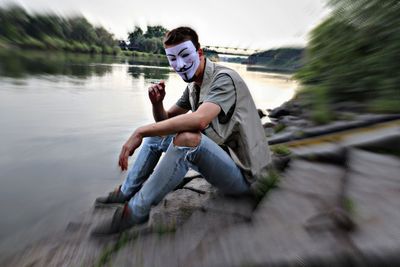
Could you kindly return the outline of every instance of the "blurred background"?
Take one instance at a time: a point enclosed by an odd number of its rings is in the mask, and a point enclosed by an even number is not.
[[[196,30],[208,58],[237,70],[249,86],[258,109],[272,111],[289,100],[295,101],[303,111],[301,128],[325,125],[343,119],[350,120],[362,114],[400,114],[400,3],[395,0],[340,0],[226,1],[130,1],[51,1],[43,0],[0,1],[0,261],[29,245],[63,229],[81,213],[91,209],[94,199],[118,185],[125,176],[117,169],[117,158],[122,145],[136,127],[152,122],[151,105],[147,98],[147,88],[153,81],[166,80],[166,107],[173,105],[187,86],[169,66],[164,54],[162,39],[167,31],[179,26],[190,26]],[[262,121],[273,124],[272,134],[280,132],[289,126],[267,118]],[[399,157],[400,152],[393,148],[389,154]]]

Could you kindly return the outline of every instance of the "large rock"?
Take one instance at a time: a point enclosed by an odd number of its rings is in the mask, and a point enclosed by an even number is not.
[[[65,266],[93,266],[98,260],[106,247],[109,247],[117,242],[117,236],[112,236],[100,239],[96,239],[90,238],[91,227],[98,222],[109,218],[113,213],[114,209],[100,209],[93,211],[89,211],[78,216],[76,220],[69,223],[66,229],[55,234],[47,237],[27,247],[22,251],[5,261],[1,262],[1,266],[28,266],[33,267],[52,266],[56,267]]]
[[[299,103],[296,101],[292,99],[292,100],[286,102],[280,106],[272,110],[268,110],[269,112],[268,116],[271,118],[279,118],[283,116],[291,115],[295,115],[296,116],[300,115],[302,111],[301,110]]]
[[[153,209],[150,223],[156,231],[154,234],[141,236],[116,253],[112,261],[112,266],[192,266],[196,258],[201,256],[213,243],[219,234],[230,228],[242,223],[246,223],[250,220],[254,207],[254,199],[247,197],[228,197],[221,194],[216,191],[203,179],[195,179],[184,187],[189,189],[178,190],[166,196],[167,202],[166,208],[162,204]],[[161,226],[168,226],[169,223],[175,223],[177,220],[181,224],[174,233],[167,232],[157,233],[157,229]],[[204,191],[204,194],[195,192],[200,190]],[[179,208],[186,207],[183,212]]]
[[[206,201],[210,197],[211,189],[211,185],[202,178],[195,178],[181,189],[176,190],[168,194],[157,206],[153,207],[150,214],[149,223],[150,226],[166,228],[174,228],[184,223],[191,215],[195,211],[201,209]]]
[[[400,266],[400,163],[400,159],[393,156],[373,153],[356,149],[352,149],[349,153],[349,164],[350,168],[349,181],[347,188],[347,196],[352,205],[353,212],[358,226],[357,231],[351,234],[351,240],[360,252],[360,257],[371,266]]]
[[[334,165],[312,163],[304,161],[295,160],[285,174],[280,187],[271,191],[267,197],[261,202],[254,213],[252,223],[238,225],[224,229],[215,236],[213,241],[204,246],[201,254],[193,259],[191,264],[185,266],[345,266],[346,259],[342,256],[346,253],[347,246],[340,243],[337,239],[337,234],[334,223],[313,226],[313,219],[333,208],[337,202],[337,196],[340,192],[344,170]],[[327,173],[329,173],[329,179],[325,179]]]

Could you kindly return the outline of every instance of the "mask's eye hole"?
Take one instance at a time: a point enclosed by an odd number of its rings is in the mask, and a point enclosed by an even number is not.
[[[185,57],[189,56],[189,54],[185,54],[181,56],[183,57],[181,58],[187,58]]]
[[[170,57],[169,60],[172,61],[176,61],[176,58],[174,57]]]

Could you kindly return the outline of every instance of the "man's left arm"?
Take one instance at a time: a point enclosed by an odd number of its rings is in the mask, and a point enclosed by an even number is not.
[[[119,165],[122,170],[126,170],[128,166],[128,159],[140,145],[144,137],[168,135],[186,131],[195,132],[205,129],[209,124],[221,111],[221,107],[214,103],[206,102],[199,106],[196,112],[176,116],[159,122],[150,124],[137,128],[122,148],[119,159]]]

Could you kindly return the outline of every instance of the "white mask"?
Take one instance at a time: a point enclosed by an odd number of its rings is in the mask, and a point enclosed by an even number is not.
[[[188,40],[170,48],[166,48],[165,51],[170,65],[182,78],[186,82],[192,82],[196,71],[200,64],[200,59],[195,47],[192,42],[193,41]]]

